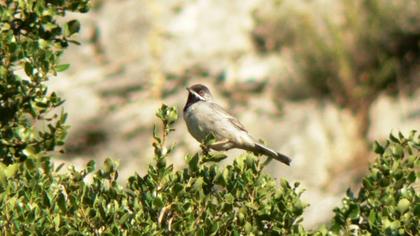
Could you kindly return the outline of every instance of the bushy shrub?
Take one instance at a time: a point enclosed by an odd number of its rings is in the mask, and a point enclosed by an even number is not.
[[[10,175],[0,172],[0,228],[5,235],[26,234],[49,235],[53,234],[68,235],[88,235],[92,234],[117,235],[193,234],[204,235],[267,235],[309,235],[301,225],[303,211],[306,205],[300,199],[301,191],[297,189],[298,184],[291,185],[285,180],[281,180],[279,186],[272,177],[262,173],[262,165],[258,158],[250,154],[245,154],[237,158],[232,164],[222,168],[215,163],[225,156],[205,152],[186,156],[187,167],[177,171],[165,162],[170,156],[173,147],[166,147],[165,140],[171,129],[171,124],[178,118],[174,108],[163,106],[157,114],[163,120],[161,133],[154,131],[154,162],[149,167],[147,174],[143,177],[136,174],[130,178],[125,187],[118,183],[117,163],[109,159],[105,161],[104,167],[94,173],[95,163],[91,160],[85,169],[78,171],[71,167],[66,173],[58,173],[61,166],[55,168],[50,158],[28,159],[22,163],[12,165],[17,169],[15,173]],[[398,139],[393,137],[383,146],[376,144],[375,151],[380,155],[370,170],[357,197],[349,191],[347,196],[343,201],[343,206],[335,210],[335,216],[330,226],[310,233],[316,235],[343,235],[361,233],[365,235],[415,235],[419,218],[419,195],[414,188],[419,172],[420,162],[419,158],[420,136],[414,132],[407,139],[401,135]]]
[[[43,235],[58,234],[62,235],[75,234],[110,234],[114,235],[161,234],[235,235],[243,234],[304,235],[305,231],[301,225],[303,211],[306,205],[299,198],[301,191],[297,190],[298,184],[290,185],[286,180],[282,180],[279,187],[273,178],[262,173],[262,165],[258,158],[248,153],[236,159],[233,164],[221,169],[215,162],[220,160],[220,155],[211,153],[190,155],[186,155],[187,167],[181,170],[174,171],[172,166],[165,163],[172,149],[165,146],[165,140],[171,130],[170,125],[178,118],[174,108],[163,106],[158,113],[163,122],[163,128],[159,135],[154,131],[154,146],[155,150],[154,163],[150,165],[146,176],[133,175],[125,188],[116,181],[118,174],[115,161],[106,160],[104,167],[94,173],[92,182],[88,183],[86,177],[95,170],[95,162],[90,162],[85,170],[78,171],[71,167],[67,173],[59,174],[49,158],[37,160],[28,159],[22,164],[18,164],[16,174],[8,177],[2,176],[0,187],[0,229],[10,236],[18,233]]]
[[[60,25],[57,21],[57,17],[65,15],[66,11],[78,11],[83,12],[87,11],[87,0],[27,1],[8,0],[0,2],[0,141],[0,162],[7,165],[24,160],[29,157],[42,156],[47,152],[54,150],[57,145],[62,145],[66,132],[65,120],[67,115],[63,112],[59,115],[50,111],[64,103],[54,92],[49,93],[45,83],[58,72],[65,70],[70,65],[64,64],[59,64],[59,56],[71,41],[71,36],[79,31],[79,23],[76,19]]]
[[[368,175],[363,179],[362,186],[357,196],[349,190],[343,201],[343,206],[334,210],[335,214],[330,230],[335,234],[341,233],[357,235],[417,235],[419,227],[418,225],[420,218],[420,199],[418,181],[420,166],[420,135],[413,131],[407,139],[400,133],[398,138],[391,135],[389,140],[383,146],[376,142],[373,150],[380,156],[373,165],[370,166]]]

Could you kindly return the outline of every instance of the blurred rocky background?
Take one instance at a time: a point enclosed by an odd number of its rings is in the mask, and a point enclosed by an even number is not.
[[[420,27],[419,0],[389,1],[384,0],[352,1],[314,0],[310,1],[274,0],[230,0],[167,0],[157,1],[135,0],[97,0],[92,2],[93,8],[89,14],[67,16],[81,20],[82,30],[79,36],[80,46],[72,46],[63,57],[63,63],[71,63],[70,69],[51,82],[52,90],[58,91],[66,100],[65,109],[69,114],[70,132],[64,154],[59,160],[82,166],[93,158],[100,163],[108,157],[120,160],[120,179],[124,181],[135,172],[143,175],[152,156],[152,128],[156,122],[155,113],[160,104],[176,105],[181,113],[186,99],[186,86],[200,82],[210,87],[219,103],[236,115],[254,136],[260,138],[274,148],[294,158],[291,168],[272,161],[266,172],[275,177],[301,182],[306,191],[303,197],[310,204],[304,220],[306,227],[313,228],[329,219],[348,187],[355,189],[373,157],[369,152],[372,141],[384,139],[392,131],[406,132],[420,128],[420,66],[419,61]],[[183,155],[199,151],[199,145],[188,135],[184,122],[180,118],[170,142],[176,144],[176,151],[171,160],[177,169],[184,165]],[[228,151],[231,158],[242,151]],[[230,163],[233,159],[228,159],[223,163]]]

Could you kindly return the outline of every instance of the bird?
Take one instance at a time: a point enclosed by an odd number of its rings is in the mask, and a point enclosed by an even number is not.
[[[189,132],[198,142],[203,143],[209,135],[213,135],[215,142],[211,143],[208,147],[217,151],[223,151],[236,148],[267,156],[290,166],[292,159],[285,155],[275,151],[255,140],[248,132],[238,119],[233,116],[215,102],[209,89],[204,84],[195,84],[186,88],[188,92],[188,97],[183,110],[183,117]]]

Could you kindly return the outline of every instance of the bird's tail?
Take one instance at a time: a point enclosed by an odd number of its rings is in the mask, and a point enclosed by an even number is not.
[[[252,151],[263,154],[274,159],[283,163],[289,166],[292,160],[288,157],[267,147],[266,147],[261,144],[256,143]]]

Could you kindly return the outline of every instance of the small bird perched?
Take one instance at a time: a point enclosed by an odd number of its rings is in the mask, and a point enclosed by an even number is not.
[[[268,156],[281,162],[289,166],[291,162],[290,158],[267,147],[259,143],[249,135],[244,126],[234,117],[213,101],[213,98],[208,88],[201,84],[197,84],[188,88],[188,98],[183,111],[183,116],[190,133],[201,144],[211,133],[217,141],[208,146],[212,149],[220,151],[223,150],[228,150],[233,148],[237,148]]]

